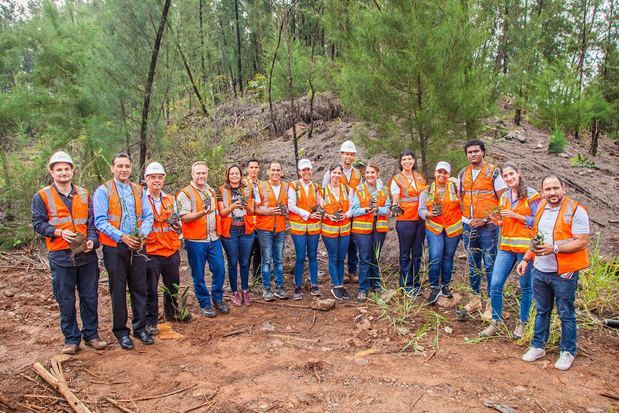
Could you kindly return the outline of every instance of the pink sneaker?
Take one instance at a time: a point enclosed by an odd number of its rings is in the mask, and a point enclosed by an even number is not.
[[[231,301],[234,306],[238,307],[242,306],[243,299],[242,298],[241,293],[237,291],[238,292],[234,292],[233,296],[232,301]]]
[[[247,291],[243,291],[242,294],[243,300],[246,306],[248,306],[252,305],[252,299],[251,294]]]

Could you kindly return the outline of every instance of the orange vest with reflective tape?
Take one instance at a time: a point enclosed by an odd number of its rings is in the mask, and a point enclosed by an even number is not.
[[[457,194],[456,184],[448,180],[443,198],[440,199],[441,205],[441,215],[434,217],[426,216],[426,228],[433,233],[439,235],[444,231],[449,238],[462,234],[462,213],[460,209],[460,201]],[[436,182],[433,182],[428,190],[428,197],[426,202],[426,206],[429,212],[432,212],[434,208],[433,203],[439,196],[436,186]]]
[[[346,184],[340,183],[340,200],[338,201],[328,185],[324,188],[324,208],[326,213],[332,215],[339,209],[343,215],[349,210],[349,202]],[[340,236],[350,235],[351,229],[350,218],[345,218],[339,221],[333,221],[325,216],[322,221],[321,232],[323,236],[333,238]]]
[[[290,187],[296,192],[296,203],[297,207],[311,213],[312,208],[316,206],[318,202],[318,193],[314,183],[310,181],[307,195],[300,180],[291,182]],[[289,214],[290,230],[291,234],[300,235],[306,235],[304,234],[314,235],[319,234],[321,229],[321,220],[317,219],[311,219],[305,220],[298,214],[291,212]]]
[[[499,249],[506,251],[511,251],[520,253],[524,253],[529,249],[531,240],[535,235],[535,229],[531,227],[527,227],[524,223],[514,218],[504,217],[499,222],[500,228]],[[526,187],[526,195],[517,201],[516,205],[512,210],[509,194],[510,190],[503,193],[500,200],[499,205],[501,209],[507,209],[521,215],[528,216],[532,215],[530,203],[541,198],[537,191],[532,188]]]
[[[497,167],[489,163],[485,163],[474,181],[472,177],[472,168],[470,165],[466,167],[462,175],[461,182],[462,211],[464,216],[468,218],[486,218],[498,205],[498,198],[494,188],[494,181],[493,176]],[[473,216],[471,216],[471,205],[473,210]]]
[[[181,246],[180,238],[176,231],[169,226],[167,220],[174,211],[175,199],[172,195],[162,195],[160,212],[158,213],[150,196],[148,197],[154,217],[153,227],[151,232],[146,239],[145,243],[146,247],[146,252],[151,255],[169,257],[179,250]]]
[[[574,239],[571,229],[572,221],[578,207],[587,209],[578,202],[571,199],[565,196],[555,223],[553,234],[553,240],[556,245],[560,245]],[[557,273],[561,274],[578,271],[588,267],[590,263],[588,246],[583,250],[571,253],[561,253],[555,254],[557,260],[558,268]],[[542,200],[539,205],[535,220],[535,227],[537,231],[539,222],[544,212],[547,201]]]
[[[348,180],[344,172],[343,167],[342,168],[342,175],[340,179],[340,183],[342,183],[347,186],[347,190],[350,190],[351,188],[355,188],[360,184],[361,180],[361,172],[355,168],[353,166],[351,173],[350,180]]]
[[[87,190],[75,185],[72,197],[72,208],[70,212],[60,196],[55,187],[52,185],[41,189],[38,193],[47,207],[48,223],[57,229],[64,230],[68,230],[85,235],[87,235],[87,228],[89,195]],[[54,251],[70,249],[70,245],[61,237],[45,238],[48,251]]]
[[[208,223],[207,219],[208,215],[205,215],[191,222],[182,222],[182,232],[184,240],[203,240],[208,238]],[[193,213],[204,210],[204,203],[201,194],[194,186],[190,184],[181,190],[189,198],[191,205],[191,212]],[[215,191],[210,187],[208,188],[209,194],[203,194],[208,197],[210,193],[211,209],[214,210],[216,227],[214,232],[218,235],[221,235],[221,221],[217,206],[217,199]]]
[[[378,232],[388,232],[388,215],[376,215],[376,227],[374,228],[374,212],[359,216],[353,217],[352,228],[352,232],[360,234],[370,234],[374,230]],[[360,208],[369,208],[372,197],[371,192],[367,184],[365,182],[357,186],[355,190],[360,203]],[[384,187],[377,192],[376,201],[376,206],[381,207],[385,206],[387,198],[387,192]]]
[[[103,185],[107,188],[108,202],[108,222],[115,228],[119,230],[123,212],[122,204],[116,186],[114,179],[108,181]],[[129,184],[133,194],[135,207],[135,213],[138,229],[141,225],[142,221],[142,199],[143,191],[142,187],[130,181]],[[116,247],[118,243],[100,231],[99,234],[99,239],[100,243],[107,246]]]
[[[261,199],[261,206],[269,208],[275,207],[280,203],[287,206],[287,198],[288,184],[282,181],[280,183],[280,192],[277,200],[271,185],[268,180],[266,181],[262,181],[259,186],[259,191]],[[256,215],[256,228],[266,231],[282,232],[286,230],[286,216],[282,215]]]
[[[232,211],[226,216],[223,216],[220,210],[221,222],[221,235],[227,238],[230,238],[230,230],[233,222]],[[227,209],[232,203],[232,191],[223,184],[219,189],[222,199],[223,206]],[[255,223],[255,218],[253,215],[249,215],[245,209],[244,222],[244,231],[247,236],[254,231]],[[254,202],[253,195],[253,191],[251,185],[249,187],[245,186],[239,187],[243,196],[247,199],[248,207],[252,207]]]
[[[399,206],[404,212],[395,219],[400,221],[405,220],[418,220],[419,218],[418,210],[419,202],[419,194],[424,190],[427,185],[425,179],[418,173],[413,171],[414,186],[402,172],[393,177],[400,190]]]

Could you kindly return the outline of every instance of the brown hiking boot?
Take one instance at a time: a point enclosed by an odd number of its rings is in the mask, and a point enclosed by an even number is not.
[[[101,350],[106,348],[107,347],[107,343],[101,340],[97,339],[93,339],[91,340],[85,341],[85,344],[90,347],[91,347],[96,350]]]
[[[66,344],[61,351],[62,354],[73,355],[74,355],[77,353],[78,349],[78,345],[76,344]]]

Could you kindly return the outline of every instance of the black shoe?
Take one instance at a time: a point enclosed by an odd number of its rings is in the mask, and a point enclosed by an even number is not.
[[[428,303],[432,305],[433,304],[438,300],[441,295],[441,289],[437,288],[432,288],[431,287],[430,292],[428,299]]]
[[[146,345],[150,345],[154,343],[154,340],[150,334],[145,331],[143,331],[139,333],[133,333],[134,337],[138,338],[142,343]]]
[[[205,307],[200,309],[201,314],[205,317],[210,318],[215,318],[216,316],[216,315],[212,308],[209,307]]]
[[[301,287],[295,287],[293,296],[293,300],[302,300],[303,298],[303,292]]]
[[[352,299],[348,292],[344,287],[340,287],[341,293],[343,297],[343,299],[348,300]]]
[[[319,286],[311,286],[311,293],[309,293],[313,296],[322,296],[322,295],[318,287]]]
[[[343,300],[344,298],[342,291],[341,292],[342,288],[340,287],[332,287],[331,289],[331,293],[335,299],[339,300]]]
[[[157,324],[148,324],[147,326],[146,324],[145,330],[149,335],[154,336],[159,334],[159,330],[156,325]]]
[[[129,336],[124,336],[117,339],[121,348],[127,350],[132,350],[134,349],[134,345],[132,341]]]
[[[441,290],[441,295],[445,297],[450,298],[452,297],[452,294],[448,285],[442,285]]]
[[[228,314],[230,311],[228,306],[222,301],[215,301],[214,304],[215,309],[222,314]]]

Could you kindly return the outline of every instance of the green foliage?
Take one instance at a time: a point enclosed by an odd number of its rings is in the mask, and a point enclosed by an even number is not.
[[[577,156],[570,158],[570,162],[572,167],[580,167],[585,168],[598,169],[598,167],[595,163],[595,162],[591,160],[585,155],[579,153]]]
[[[551,132],[551,134],[548,149],[548,153],[553,153],[555,154],[564,152],[565,148],[568,143],[568,141],[564,133],[560,129],[556,129]]]

